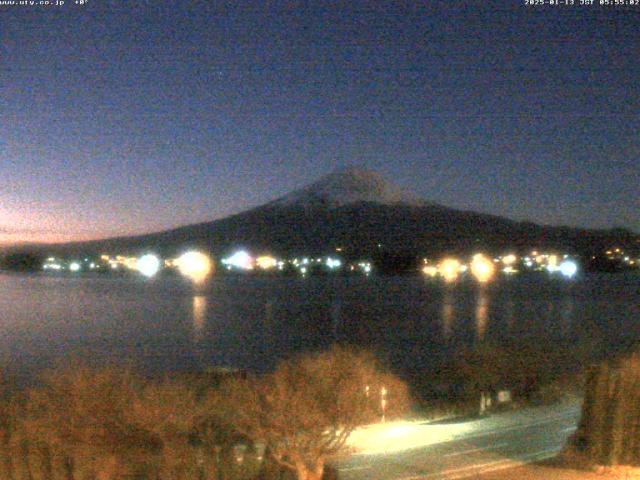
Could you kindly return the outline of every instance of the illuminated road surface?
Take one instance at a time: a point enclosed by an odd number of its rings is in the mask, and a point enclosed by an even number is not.
[[[575,429],[579,416],[579,403],[575,401],[546,407],[535,407],[517,411],[494,414],[486,418],[468,421],[431,423],[421,422],[390,423],[372,426],[354,433],[350,443],[357,453],[336,463],[340,473],[340,478],[346,480],[385,480],[454,479],[474,477],[486,472],[510,468],[555,456],[562,448],[567,438]]]

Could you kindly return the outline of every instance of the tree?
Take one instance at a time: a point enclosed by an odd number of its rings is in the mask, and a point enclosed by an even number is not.
[[[24,458],[44,457],[43,464],[51,471],[66,472],[63,478],[113,478],[138,464],[138,459],[159,453],[162,445],[159,436],[142,428],[131,416],[131,408],[141,388],[141,380],[129,372],[108,368],[96,370],[81,367],[75,370],[49,372],[43,376],[40,387],[30,389],[27,393],[24,418],[22,423]],[[30,472],[25,478],[32,477]],[[45,478],[52,477],[48,473]]]
[[[208,461],[207,454],[203,451],[201,439],[196,437],[197,426],[203,421],[204,411],[193,388],[181,381],[166,379],[159,383],[147,383],[135,396],[127,413],[128,423],[135,426],[136,430],[144,431],[158,440],[159,449],[157,457],[158,478],[166,479],[181,478],[211,478],[215,473],[215,465]]]
[[[604,362],[590,371],[587,379],[585,396],[580,423],[574,439],[577,448],[587,455],[589,459],[603,465],[629,465],[640,466],[640,351],[627,357]]]
[[[259,378],[235,379],[225,384],[215,399],[217,411],[223,411],[235,428],[249,437],[266,445],[265,451],[279,464],[295,471],[299,480],[318,480],[322,478],[327,458],[344,451],[347,438],[357,426],[380,420],[383,414],[392,417],[405,411],[410,404],[406,385],[396,377],[383,371],[380,365],[370,353],[342,347],[334,347],[327,352],[303,355],[281,363],[273,373]]]
[[[42,265],[42,257],[38,254],[26,251],[19,251],[7,254],[4,258],[0,259],[0,269],[4,268],[8,270],[21,271],[37,271],[41,269]]]

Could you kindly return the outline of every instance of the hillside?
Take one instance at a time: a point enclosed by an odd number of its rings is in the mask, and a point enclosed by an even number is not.
[[[633,250],[640,245],[639,236],[625,230],[589,230],[576,228],[543,226],[470,211],[462,211],[438,205],[418,198],[387,182],[377,173],[359,169],[346,169],[331,174],[308,186],[259,207],[219,220],[192,225],[152,234],[46,247],[49,251],[118,252],[137,252],[150,249],[167,255],[195,246],[206,249],[214,254],[221,254],[238,247],[248,248],[255,252],[269,252],[282,255],[326,253],[340,247],[346,256],[370,255],[380,251],[417,253],[426,255],[447,252],[465,252],[480,248],[488,250],[552,248],[586,255],[616,245]]]

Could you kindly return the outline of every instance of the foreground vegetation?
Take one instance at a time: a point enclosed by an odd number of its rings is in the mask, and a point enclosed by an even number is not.
[[[597,341],[587,341],[579,340],[570,345],[560,346],[550,343],[517,341],[496,343],[483,342],[471,347],[458,350],[449,354],[428,371],[418,371],[407,379],[415,391],[421,416],[431,418],[452,414],[468,415],[478,413],[480,396],[484,393],[495,400],[499,391],[508,390],[512,399],[507,405],[513,409],[520,405],[547,404],[582,395],[585,367],[599,361],[602,354]]]
[[[412,402],[405,382],[386,371],[370,352],[337,346],[328,351],[297,356],[281,363],[272,373],[259,376],[213,372],[187,374],[159,379],[142,376],[129,369],[84,367],[51,370],[27,387],[19,388],[6,383],[0,393],[0,480],[113,480],[117,479],[164,480],[272,480],[336,478],[325,462],[345,452],[347,436],[358,426],[407,413]],[[576,344],[571,350],[538,345],[525,347],[521,344],[496,346],[485,343],[457,352],[435,369],[409,379],[415,391],[430,385],[431,398],[423,395],[420,416],[436,416],[457,413],[477,413],[480,394],[494,395],[500,389],[509,389],[515,403],[553,401],[573,390],[580,395],[582,368],[598,356],[592,344]],[[637,390],[631,402],[616,411],[624,422],[637,410]],[[618,381],[605,372],[598,377],[591,376],[589,381],[607,393],[606,381]],[[586,402],[601,410],[606,411],[604,403]],[[597,432],[593,438],[610,439]],[[611,432],[623,432],[618,424]],[[614,392],[628,391],[615,387]]]
[[[604,362],[590,371],[587,379],[585,396],[580,424],[573,440],[574,445],[578,452],[598,464],[611,466],[620,465],[640,466],[640,350],[630,355]]]
[[[150,380],[126,370],[112,368],[51,371],[44,375],[37,384],[21,391],[4,390],[0,415],[0,478],[10,480],[107,480],[125,478],[164,480],[193,479],[214,480],[292,478],[310,480],[322,478],[327,458],[342,452],[347,438],[353,429],[364,423],[379,420],[382,408],[389,417],[405,412],[409,405],[408,389],[399,379],[384,371],[371,354],[335,346],[331,351],[298,357],[281,363],[273,373],[258,377],[212,374]],[[385,405],[380,405],[383,390]]]

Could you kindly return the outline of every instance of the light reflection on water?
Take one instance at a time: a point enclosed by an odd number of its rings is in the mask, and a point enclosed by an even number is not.
[[[507,298],[504,302],[504,319],[507,330],[509,332],[513,331],[514,321],[514,314],[515,304],[512,298]]]
[[[475,316],[476,336],[477,341],[484,341],[489,319],[489,301],[487,292],[484,285],[479,287],[476,298]]]
[[[340,330],[341,309],[342,305],[341,300],[337,297],[332,300],[330,315],[331,315],[332,332],[334,339],[338,339]]]
[[[562,336],[568,336],[571,332],[574,319],[574,314],[576,307],[574,298],[568,295],[562,299],[561,306],[561,322]]]
[[[193,296],[193,331],[194,341],[198,344],[202,339],[206,324],[207,302],[207,296],[200,294]]]
[[[486,341],[550,342],[562,346],[572,345],[580,338],[601,339],[610,346],[640,340],[640,275],[592,276],[577,282],[550,281],[540,278],[512,278],[480,287],[474,282],[444,285],[419,278],[266,278],[234,277],[216,278],[196,291],[192,285],[170,277],[148,281],[127,278],[21,276],[0,274],[0,361],[14,369],[47,364],[82,348],[96,358],[130,358],[151,369],[164,370],[220,365],[261,370],[271,368],[276,361],[298,350],[323,348],[337,339],[374,348],[399,368],[425,367],[456,348]]]
[[[453,293],[451,288],[445,288],[444,294],[442,300],[441,318],[442,330],[442,335],[445,342],[451,340],[453,329],[453,324],[455,316]]]

